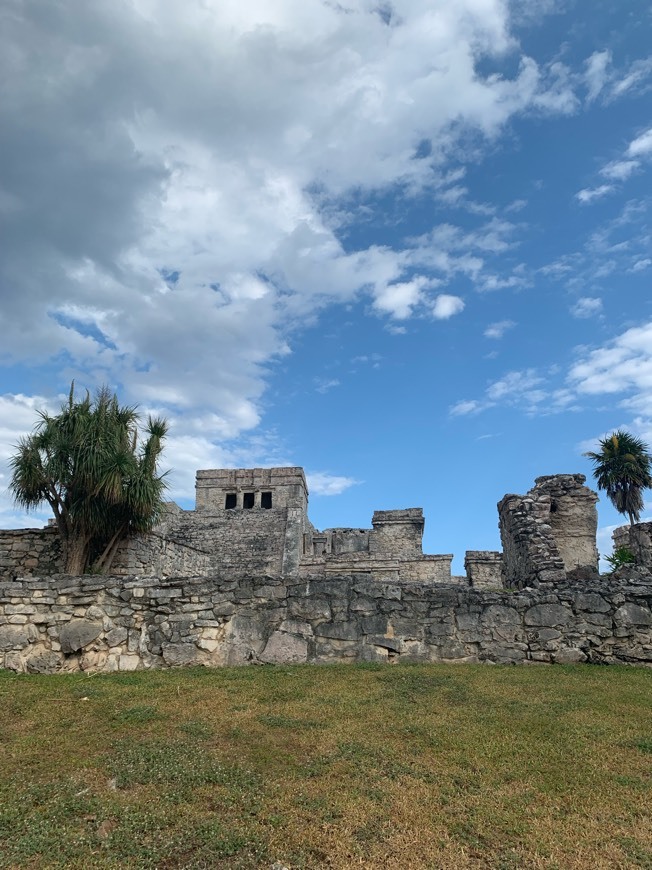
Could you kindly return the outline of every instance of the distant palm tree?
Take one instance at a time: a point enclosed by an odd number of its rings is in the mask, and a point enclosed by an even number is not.
[[[642,490],[652,487],[652,456],[646,443],[624,430],[619,430],[599,441],[600,452],[588,452],[584,454],[594,463],[593,475],[596,480],[598,488],[604,490],[618,512],[628,515],[631,524],[638,522],[644,506]]]
[[[17,452],[9,461],[13,472],[10,487],[17,504],[29,510],[45,502],[51,505],[62,542],[66,574],[81,574],[92,564],[94,570],[108,571],[121,541],[131,534],[150,530],[160,518],[163,507],[162,496],[166,486],[164,476],[157,473],[157,462],[167,430],[165,420],[149,418],[145,427],[145,441],[140,443],[137,428],[139,418],[135,408],[119,405],[117,397],[106,388],[101,388],[94,399],[75,400],[73,383],[68,401],[56,417],[42,411],[35,433],[20,440]]]

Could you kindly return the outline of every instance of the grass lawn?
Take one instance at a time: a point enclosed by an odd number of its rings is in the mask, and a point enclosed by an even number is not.
[[[270,867],[275,861],[290,867],[443,868],[652,868],[652,670],[610,666],[532,667],[368,665],[173,670],[110,675],[22,676],[0,671],[0,868],[193,868]]]

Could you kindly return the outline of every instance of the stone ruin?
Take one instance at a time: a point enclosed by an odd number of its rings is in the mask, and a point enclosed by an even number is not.
[[[618,662],[652,665],[652,523],[618,530],[614,539],[634,552],[638,564],[605,579],[598,574],[596,494],[586,487],[584,475],[568,474],[540,477],[526,495],[506,495],[498,505],[502,552],[469,550],[465,557],[465,576],[451,576],[452,554],[423,554],[424,516],[421,508],[375,511],[370,528],[315,529],[308,517],[308,488],[300,467],[202,470],[197,473],[195,510],[184,510],[171,503],[160,525],[150,533],[132,538],[119,550],[110,576],[62,576],[58,533],[53,528],[0,532],[0,666],[19,671],[55,672],[61,670],[111,671],[193,664],[215,666],[224,664],[359,661]]]
[[[452,554],[423,554],[422,541],[425,522],[422,507],[374,511],[370,528],[334,528],[318,531],[308,519],[308,490],[303,469],[299,467],[199,470],[196,476],[196,510],[184,510],[170,502],[164,519],[152,533],[131,538],[118,552],[112,573],[125,576],[208,576],[217,571],[290,577],[329,577],[343,574],[378,580],[467,585],[476,588],[522,588],[563,581],[567,576],[590,579],[598,572],[596,494],[584,486],[585,476],[567,474],[537,478],[535,487],[524,496],[506,495],[498,505],[503,552],[468,550],[465,556],[465,576],[451,576]],[[52,574],[62,570],[56,529],[0,532],[0,569],[25,575]]]

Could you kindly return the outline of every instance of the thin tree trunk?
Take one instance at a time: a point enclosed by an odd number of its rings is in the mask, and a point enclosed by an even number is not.
[[[118,530],[112,537],[102,553],[95,563],[95,568],[101,571],[105,563],[105,562],[110,556],[115,544],[120,538],[125,530],[125,526],[121,526]],[[104,570],[103,573],[107,573]]]
[[[119,537],[116,537],[102,572],[105,575],[109,574],[111,568],[115,557],[117,553],[119,546],[122,542],[123,538]]]
[[[85,535],[71,536],[66,543],[65,552],[65,567],[66,573],[77,576],[83,574],[87,567],[89,552],[89,538]]]

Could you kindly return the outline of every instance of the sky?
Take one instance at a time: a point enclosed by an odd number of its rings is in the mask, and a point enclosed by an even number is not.
[[[170,469],[170,496],[188,509],[194,505],[194,473],[198,468],[302,465],[309,476],[311,518],[316,527],[369,527],[373,510],[422,506],[426,515],[425,552],[455,554],[454,570],[461,574],[465,549],[500,549],[496,503],[507,492],[527,492],[538,475],[592,471],[584,452],[618,426],[652,442],[652,5],[642,0],[342,0],[93,0],[3,0],[0,14],[0,527],[41,525],[48,512],[25,516],[11,504],[7,462],[19,437],[33,429],[39,409],[57,410],[74,380],[79,393],[106,384],[143,412],[166,415],[171,427],[163,464]],[[599,505],[599,550],[610,553],[609,530],[623,522],[603,496]]]

